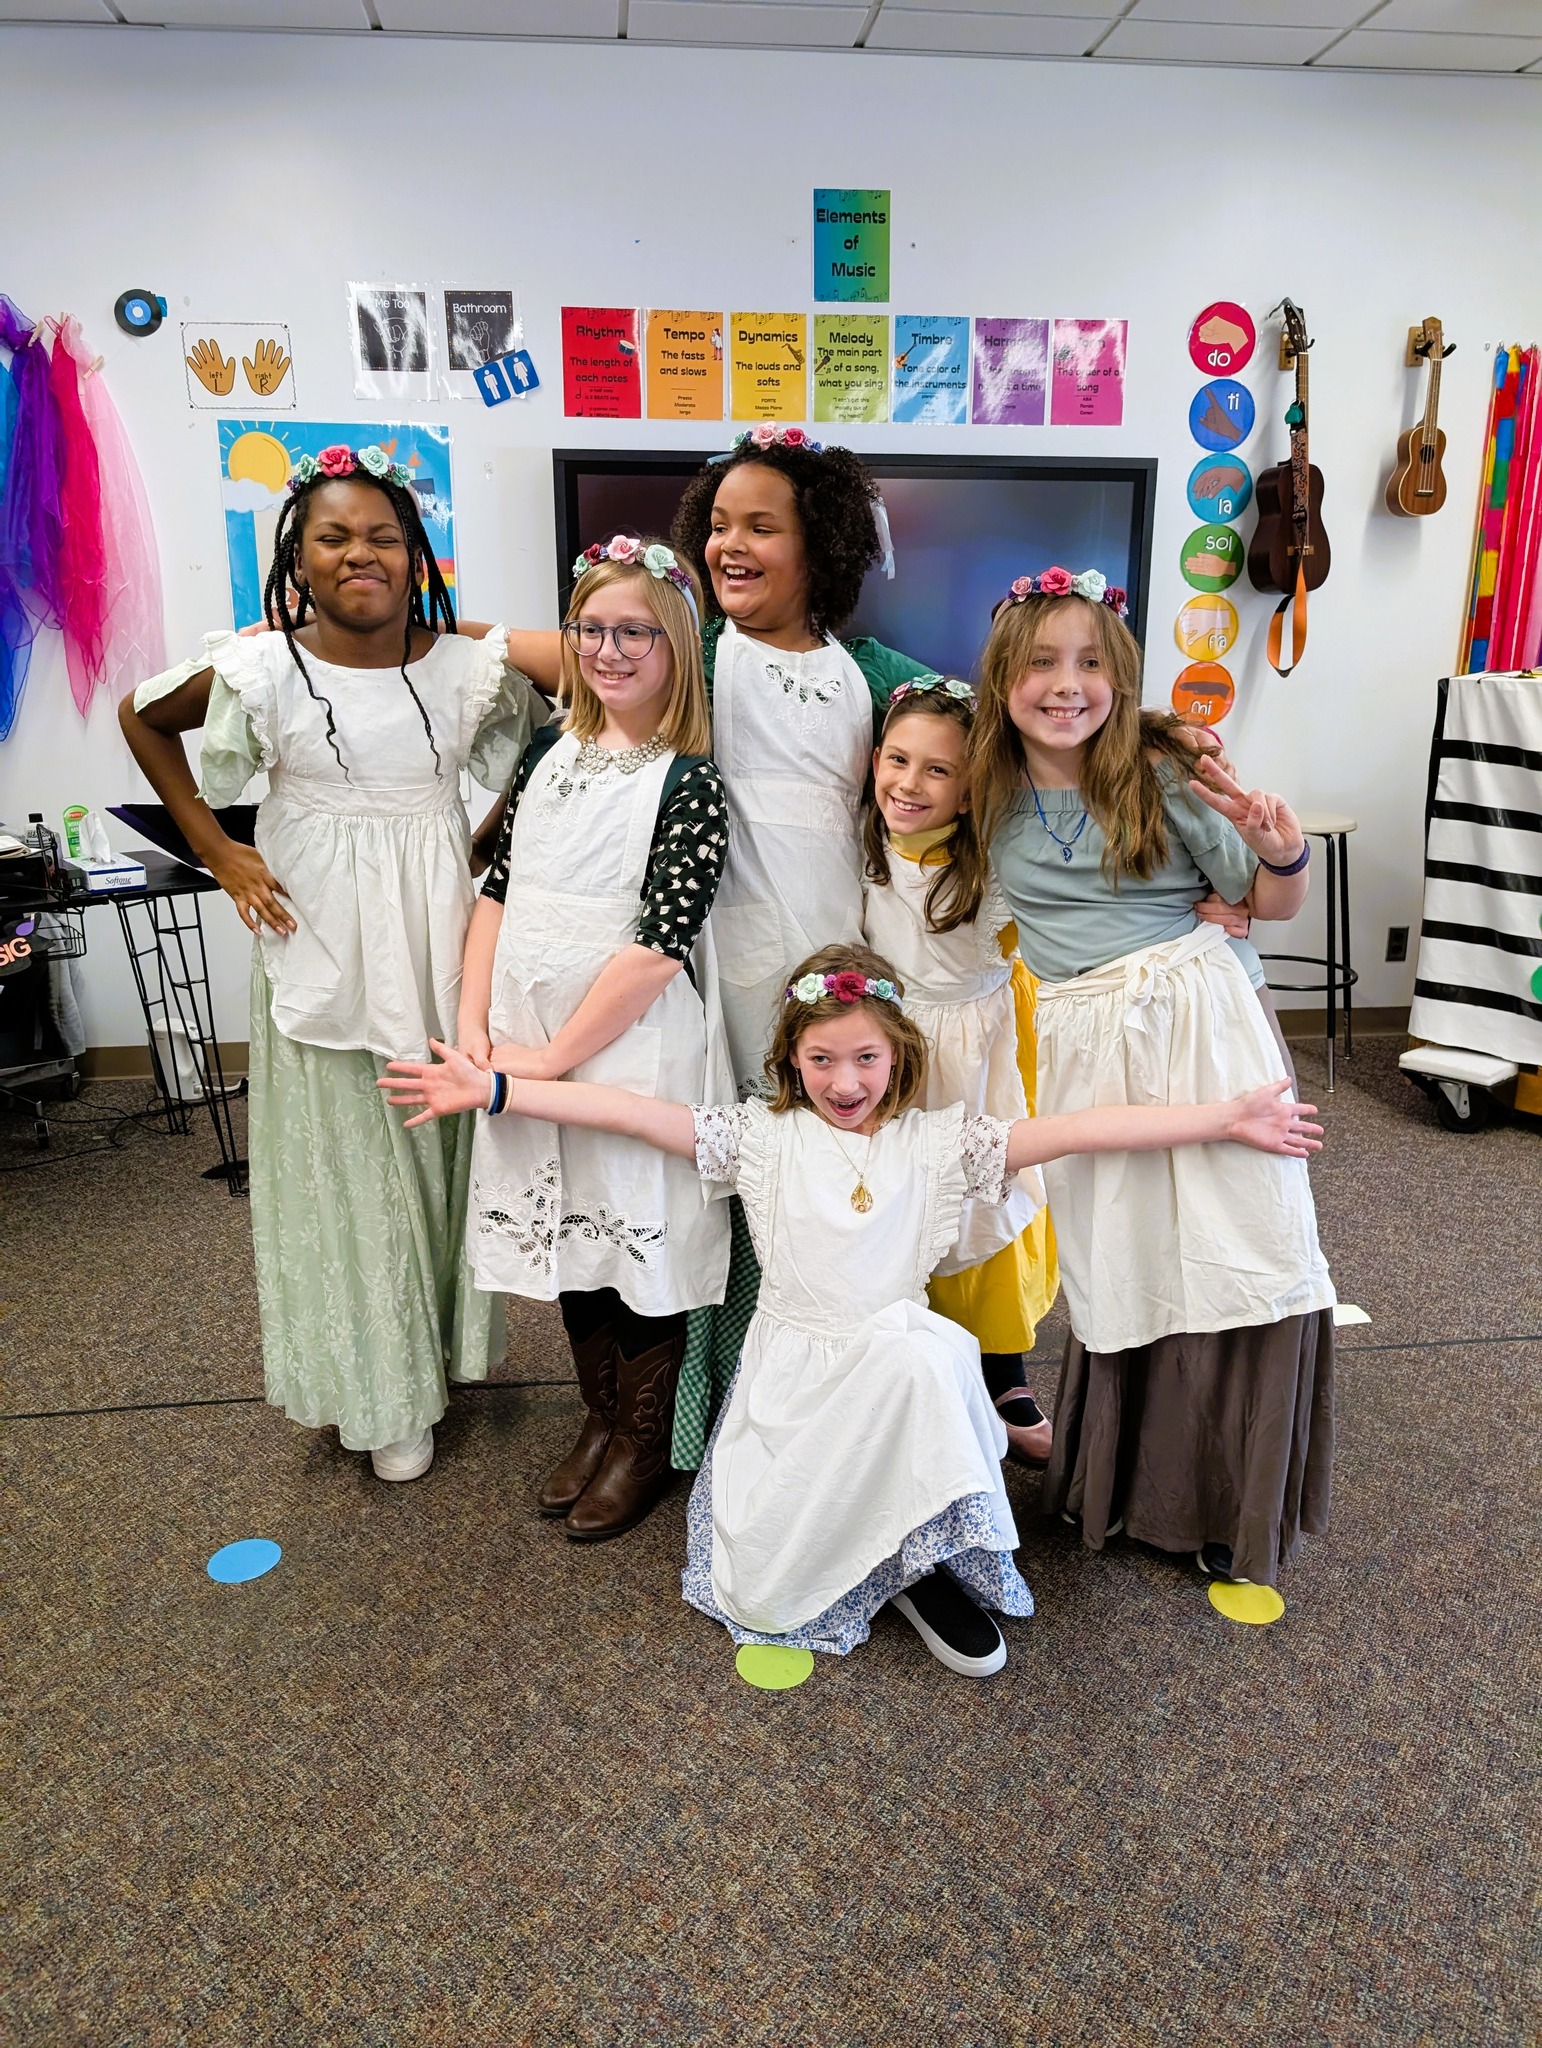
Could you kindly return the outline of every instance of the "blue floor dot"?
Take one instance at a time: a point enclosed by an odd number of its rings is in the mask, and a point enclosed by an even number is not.
[[[208,1560],[207,1575],[218,1583],[235,1584],[261,1577],[278,1563],[282,1554],[279,1544],[266,1539],[245,1539],[224,1546]]]

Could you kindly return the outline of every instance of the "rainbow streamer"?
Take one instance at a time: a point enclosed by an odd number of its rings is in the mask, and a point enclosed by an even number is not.
[[[1468,606],[1458,665],[1459,672],[1469,673],[1531,665],[1542,655],[1542,582],[1537,571],[1542,545],[1542,368],[1537,347],[1496,350],[1494,382],[1488,419]]]

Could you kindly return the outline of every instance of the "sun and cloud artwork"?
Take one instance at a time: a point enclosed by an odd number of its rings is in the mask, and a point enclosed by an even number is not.
[[[410,471],[412,489],[439,568],[453,597],[456,585],[449,429],[443,426],[412,423],[258,421],[222,419],[218,422],[221,481],[234,624],[237,629],[261,620],[263,591],[272,560],[275,531],[292,469],[301,455],[318,456],[324,448],[340,443],[354,449],[375,444]]]

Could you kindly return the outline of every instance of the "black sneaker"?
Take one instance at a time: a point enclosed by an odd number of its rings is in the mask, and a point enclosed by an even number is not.
[[[913,1626],[933,1656],[957,1674],[983,1678],[1000,1670],[1006,1661],[1006,1644],[995,1622],[946,1570],[936,1569],[890,1602]]]
[[[1196,1562],[1205,1576],[1228,1582],[1243,1584],[1252,1583],[1234,1573],[1232,1550],[1227,1546],[1216,1543],[1206,1543],[1195,1555]]]

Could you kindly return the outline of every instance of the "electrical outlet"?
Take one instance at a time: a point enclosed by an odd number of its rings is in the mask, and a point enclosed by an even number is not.
[[[1388,927],[1385,958],[1387,962],[1403,962],[1407,960],[1408,950],[1409,928],[1405,926]]]

